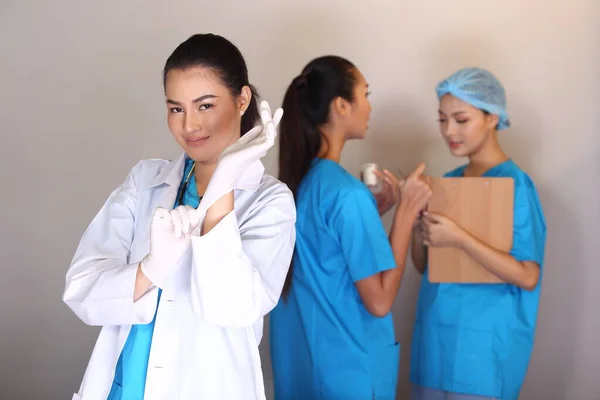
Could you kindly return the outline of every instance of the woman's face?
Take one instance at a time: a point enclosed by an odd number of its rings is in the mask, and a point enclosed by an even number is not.
[[[459,157],[464,157],[472,155],[478,152],[484,145],[490,137],[498,123],[498,117],[494,115],[484,113],[483,111],[447,93],[440,99],[439,120],[441,134],[446,141],[453,155]]]
[[[239,96],[232,96],[228,87],[222,84],[219,78],[212,69],[201,67],[193,67],[184,69],[173,69],[167,73],[165,87],[168,126],[174,137],[190,158],[200,163],[209,163],[216,162],[221,152],[240,137],[241,113],[250,104],[251,92],[249,88],[245,87]]]
[[[369,92],[369,86],[365,78],[359,70],[354,70],[356,81],[354,89],[354,100],[351,105],[351,111],[348,120],[347,139],[361,139],[365,137],[372,108],[368,98]]]

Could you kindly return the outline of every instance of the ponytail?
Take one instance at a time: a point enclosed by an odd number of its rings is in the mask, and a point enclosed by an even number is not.
[[[285,94],[282,107],[285,111],[280,124],[279,161],[279,180],[287,185],[296,199],[299,185],[309,170],[312,162],[317,155],[321,147],[321,135],[317,126],[306,117],[303,107],[303,101],[306,97],[307,85],[307,75],[301,75],[292,81]],[[285,301],[291,285],[291,280],[293,268],[292,260],[282,291],[282,295]]]
[[[279,180],[287,185],[297,200],[299,186],[311,167],[312,162],[317,156],[325,139],[321,134],[320,127],[328,121],[331,102],[338,96],[352,102],[356,79],[354,74],[355,68],[353,64],[343,58],[335,56],[324,56],[313,60],[304,69],[302,74],[294,79],[286,91],[283,101],[284,114],[279,127]],[[293,262],[292,260],[282,291],[282,296],[285,302],[290,289],[293,272]]]
[[[285,112],[280,124],[279,179],[287,185],[296,198],[299,185],[310,168],[311,163],[317,155],[321,147],[321,135],[317,126],[309,120],[305,114],[303,103],[306,96],[307,84],[306,76],[302,75],[292,81],[285,94],[282,107]]]

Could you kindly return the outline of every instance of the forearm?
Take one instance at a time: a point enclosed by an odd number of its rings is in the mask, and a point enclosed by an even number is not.
[[[217,200],[207,211],[206,216],[204,220],[202,230],[202,234],[204,235],[211,231],[227,214],[234,210],[234,195],[233,190]]]
[[[427,263],[427,251],[426,247],[423,243],[423,239],[422,235],[418,229],[413,229],[413,232],[411,248],[411,257],[415,268],[419,273],[423,274]]]
[[[397,294],[400,287],[405,268],[408,250],[410,244],[412,233],[412,226],[415,218],[414,214],[404,208],[401,204],[395,216],[390,235],[390,242],[396,263],[396,268],[382,272],[382,284],[383,294],[386,301],[390,306]]]
[[[141,263],[137,268],[134,291],[133,300],[134,302],[141,298],[150,288],[152,286],[152,282],[146,276],[143,272],[141,268]]]
[[[135,282],[139,268],[138,264],[123,265],[113,260],[107,259],[82,266],[77,264],[73,265],[67,276],[67,284],[63,296],[63,300],[83,322],[89,325],[96,326],[121,325],[147,323],[152,320],[156,307],[156,291],[150,290],[144,291],[138,299],[134,299]]]
[[[514,285],[526,290],[533,290],[537,285],[539,278],[539,268],[534,262],[521,262],[517,260],[509,254],[495,249],[491,247],[466,232],[461,239],[459,246],[466,254],[496,276],[506,282]]]
[[[245,220],[245,232],[250,239],[244,241],[235,212],[229,212],[208,234],[192,237],[193,264],[190,277],[190,289],[192,309],[208,323],[224,327],[241,327],[251,325],[272,310],[277,303],[285,278],[293,252],[295,239],[295,217],[291,193],[288,199],[284,199],[262,209],[259,218]]]

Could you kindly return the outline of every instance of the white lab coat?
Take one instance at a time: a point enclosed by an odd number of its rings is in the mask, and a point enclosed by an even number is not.
[[[296,211],[292,194],[284,184],[265,174],[263,164],[258,160],[246,171],[235,190],[234,210],[207,234],[193,238],[191,245],[179,264],[174,267],[161,295],[150,354],[144,400],[247,400],[266,399],[258,347],[262,336],[263,318],[278,302],[294,248]],[[78,393],[72,397],[79,400],[106,400],[112,384],[116,365],[132,324],[145,324],[151,322],[157,308],[158,289],[154,287],[136,302],[132,301],[137,265],[149,251],[149,228],[154,210],[159,206],[172,209],[182,177],[185,159],[183,154],[177,161],[145,160],[134,166],[124,183],[114,191],[84,233],[67,275],[63,300],[84,323],[102,327]]]

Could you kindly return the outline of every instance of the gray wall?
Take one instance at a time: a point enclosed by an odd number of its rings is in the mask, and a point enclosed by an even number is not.
[[[81,234],[110,191],[120,184],[136,161],[146,157],[175,157],[179,152],[166,127],[160,72],[165,59],[177,44],[195,32],[215,31],[235,41],[246,55],[253,82],[274,106],[279,105],[287,84],[311,57],[333,52],[348,57],[360,67],[372,86],[374,111],[367,140],[351,143],[345,151],[343,165],[356,174],[361,163],[372,160],[389,168],[407,171],[421,160],[427,162],[429,174],[438,175],[458,164],[438,137],[434,84],[458,67],[475,64],[493,69],[507,87],[514,128],[502,134],[502,142],[517,162],[529,172],[539,187],[549,226],[549,235],[539,323],[535,351],[522,399],[600,399],[600,312],[600,271],[597,257],[599,226],[597,173],[600,159],[598,115],[598,0],[484,2],[477,0],[410,2],[362,2],[307,0],[301,2],[251,1],[105,1],[101,2],[2,0],[0,6],[0,101],[1,253],[3,257],[0,289],[0,399],[68,399],[79,383],[98,331],[79,322],[61,301],[65,273]],[[419,277],[409,268],[394,309],[398,338],[403,343],[400,393],[407,394],[407,372],[412,327]],[[276,174],[276,149],[265,159],[269,171]],[[267,340],[263,342],[263,353],[268,355]],[[271,376],[267,356],[264,367]]]

